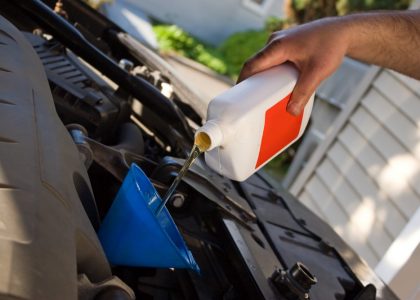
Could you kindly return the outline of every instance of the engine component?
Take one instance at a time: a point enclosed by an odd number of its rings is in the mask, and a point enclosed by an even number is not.
[[[98,217],[92,214],[90,222],[81,203],[82,199],[95,208],[95,204],[86,170],[80,161],[78,152],[68,133],[55,112],[53,101],[43,67],[37,55],[22,33],[4,18],[0,16],[0,155],[0,197],[1,201],[0,218],[0,264],[2,270],[0,276],[0,299],[15,299],[72,300],[77,299],[77,273],[83,273],[93,282],[98,282],[108,279],[111,275],[110,267],[102,250],[91,222],[98,224]]]
[[[25,36],[29,40],[39,56],[44,66],[51,88],[56,108],[59,115],[64,124],[75,123],[83,125],[94,138],[112,137],[113,130],[122,122],[128,120],[130,110],[128,102],[115,94],[112,88],[107,85],[99,76],[91,71],[55,40],[47,40],[39,36],[27,33]]]
[[[244,226],[250,229],[248,221],[256,221],[256,216],[246,201],[234,190],[226,179],[204,166],[199,167],[199,161],[197,163],[191,166],[189,171],[183,179],[184,182],[207,197],[211,201],[217,205],[223,212],[234,218]],[[162,162],[152,175],[152,178],[155,178],[163,182],[168,181],[168,175],[178,172],[183,165],[184,160],[169,157],[165,157]]]
[[[269,279],[276,269],[287,270],[297,261],[303,261],[316,275],[319,282],[310,289],[310,299],[334,300],[338,299],[371,300],[375,298],[375,287],[365,282],[373,282],[378,289],[378,299],[398,299],[332,230],[285,191],[277,188],[260,174],[255,174],[247,182],[239,184],[207,172],[205,166],[199,166],[177,191],[182,196],[172,199],[171,214],[202,270],[201,276],[183,270],[113,267],[112,271],[127,283],[140,299],[283,299]],[[11,53],[19,55],[19,51],[10,47],[15,41],[30,46],[12,31],[0,28],[0,66],[6,70],[0,70],[0,166],[0,194],[1,198],[0,223],[0,265],[4,266],[0,278],[0,298],[65,299],[76,299],[82,287],[76,279],[78,274],[85,274],[94,286],[111,279],[110,271],[85,212],[94,226],[98,225],[98,214],[85,169],[75,148],[55,113],[44,75],[37,60],[36,67],[25,59],[18,69],[9,67],[13,60]],[[112,62],[126,58],[138,65],[146,65],[152,72],[158,70],[163,76],[151,81],[159,84],[160,78],[169,79],[175,93],[168,93],[193,123],[200,124],[205,110],[184,85],[174,79],[169,69],[111,22],[81,1],[62,0],[68,19],[84,35],[73,42],[69,23],[39,9],[40,1],[18,0],[14,1],[2,1],[1,12],[23,30],[31,32],[42,27],[57,41],[63,41],[63,45],[50,41],[56,48],[71,47],[82,59],[75,58],[69,50],[65,51],[67,58],[76,64],[83,59],[109,77],[126,76],[125,81],[135,77]],[[153,106],[163,104],[154,97],[147,82],[143,82],[147,87],[136,86],[140,78],[135,78],[134,82],[121,84],[117,95],[124,98],[128,95],[133,95],[146,104],[140,114],[133,110],[133,116],[140,115],[141,128],[147,128],[144,139],[129,128],[111,139],[111,147],[82,135],[72,135],[80,150],[85,151],[83,160],[88,167],[90,158],[94,162],[89,170],[90,181],[93,186],[101,216],[104,216],[132,160],[138,162],[146,172],[155,176],[154,186],[160,185],[162,192],[168,188],[160,182],[168,183],[178,171],[183,160],[164,157],[168,155],[179,156],[191,147],[180,122],[173,127],[171,122],[181,116],[168,116]],[[104,286],[96,299],[126,299],[128,294],[122,289]],[[107,55],[107,61],[97,58],[91,44],[103,50],[101,56]],[[114,102],[100,86],[92,85],[93,92],[104,95]],[[57,0],[42,0],[52,8]],[[89,80],[93,77],[83,69],[79,68]],[[35,4],[35,10],[26,9]],[[135,144],[126,142],[135,138]],[[177,112],[170,108],[170,115]]]
[[[93,160],[114,176],[119,182],[123,182],[124,178],[133,162],[140,166],[145,170],[153,170],[157,165],[155,162],[141,155],[125,150],[133,147],[124,142],[126,138],[132,136],[133,132],[129,134],[127,130],[125,138],[123,138],[122,143],[113,147],[105,145],[86,136],[86,129],[77,124],[69,124],[67,127],[72,137],[74,142],[77,146],[82,157],[82,161],[86,164],[86,160]],[[151,179],[151,181],[157,190],[161,193],[167,190],[167,186],[161,184]]]
[[[159,70],[160,74],[160,77],[168,78],[173,87],[174,93],[176,93],[181,100],[193,107],[196,114],[201,118],[205,118],[207,109],[206,101],[203,99],[184,82],[181,76],[179,76],[169,63],[168,63],[154,52],[129,35],[123,32],[117,32],[113,31],[112,34],[115,38],[116,41],[128,49],[130,53],[140,61],[144,63],[154,70]]]
[[[379,280],[375,279],[374,273],[366,267],[362,268],[354,267],[354,272],[350,270],[348,265],[340,255],[340,253],[346,253],[346,260],[360,261],[352,264],[359,267],[363,264],[356,255],[335,233],[330,227],[315,216],[292,196],[284,190],[271,184],[268,177],[257,173],[241,185],[247,199],[252,199],[251,204],[255,209],[261,228],[265,233],[273,248],[283,263],[283,269],[289,269],[298,261],[303,262],[317,278],[317,284],[312,286],[310,293],[311,299],[336,299],[340,297],[347,299],[354,299],[357,294],[368,286],[364,287],[359,278],[369,278],[364,280],[370,282],[374,281],[375,286],[380,287],[383,299],[395,299],[393,293]],[[328,290],[328,295],[324,292]]]
[[[144,141],[142,133],[136,125],[132,123],[123,123],[119,128],[117,134],[117,139],[116,143],[113,147],[124,150],[129,151],[138,155],[143,155],[145,150]]]
[[[131,75],[121,68],[112,60],[92,44],[73,26],[60,16],[56,14],[53,10],[39,0],[18,0],[11,3],[22,8],[34,18],[60,41],[81,57],[91,64],[123,88],[130,91],[133,95],[151,109],[155,111],[169,122],[171,122],[173,127],[178,129],[184,138],[191,140],[193,136],[192,130],[189,126],[183,113],[169,100],[160,93],[155,87],[144,80],[138,77]]]
[[[317,280],[302,263],[298,262],[288,270],[277,270],[273,273],[272,277],[272,281],[279,291],[281,295],[290,300],[304,300],[309,299],[309,291],[312,285],[316,284]]]
[[[67,125],[67,130],[68,129],[74,142],[78,149],[79,153],[81,157],[81,159],[87,170],[90,167],[93,161],[93,154],[91,149],[88,143],[86,143],[84,138],[87,134],[87,133],[86,129],[82,126],[78,124],[69,124],[71,125]]]
[[[135,300],[135,295],[133,290],[117,277],[113,276],[106,280],[96,284],[91,282],[88,277],[84,274],[80,274],[78,277],[78,300],[104,300],[108,299],[117,300]]]
[[[185,202],[185,196],[179,193],[175,193],[175,194],[171,196],[170,203],[173,207],[177,208],[181,208],[184,204]]]
[[[131,72],[132,71],[134,67],[134,63],[131,61],[127,59],[121,59],[118,64],[119,64],[120,67],[128,72]]]

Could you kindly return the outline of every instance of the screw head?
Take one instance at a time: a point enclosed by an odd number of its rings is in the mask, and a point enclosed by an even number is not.
[[[185,201],[185,197],[181,194],[174,194],[171,198],[171,204],[176,208],[180,208],[184,205]]]
[[[120,67],[128,72],[132,71],[134,67],[134,63],[131,61],[127,59],[122,59],[119,61],[119,65]]]

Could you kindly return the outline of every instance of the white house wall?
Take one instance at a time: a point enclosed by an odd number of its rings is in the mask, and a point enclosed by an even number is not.
[[[373,269],[380,262],[420,206],[420,82],[392,71],[372,68],[364,81],[334,124],[336,129],[326,139],[325,144],[319,147],[291,186],[291,191],[299,199],[333,227],[367,262]]]

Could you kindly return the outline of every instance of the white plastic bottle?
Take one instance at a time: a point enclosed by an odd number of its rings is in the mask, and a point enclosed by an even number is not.
[[[236,85],[213,99],[209,104],[207,112],[207,121],[196,133],[196,139],[204,140],[210,144],[205,155],[205,160],[208,166],[222,175],[234,180],[243,181],[288,147],[302,135],[308,122],[312,108],[313,100],[313,94],[300,116],[293,116],[286,111],[286,107],[298,77],[298,72],[294,66],[287,63],[257,74]]]

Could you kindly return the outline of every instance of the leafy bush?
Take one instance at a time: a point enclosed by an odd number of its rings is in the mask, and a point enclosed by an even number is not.
[[[229,76],[235,80],[238,76],[242,66],[246,59],[263,47],[266,42],[271,31],[267,28],[278,28],[282,26],[283,21],[276,18],[271,18],[265,29],[258,31],[250,31],[235,33],[228,38],[218,47],[212,47],[200,41],[184,31],[176,25],[169,25],[161,24],[153,26],[160,48],[161,52],[168,52],[172,51],[192,59],[205,65],[211,69],[221,74]]]
[[[293,155],[290,154],[289,151],[285,151],[274,158],[265,166],[264,167],[264,171],[271,175],[274,179],[279,180],[283,180],[287,173],[287,171],[290,165],[293,158]],[[291,147],[295,148],[295,145]]]
[[[290,20],[288,19],[282,19],[275,16],[270,16],[266,19],[265,24],[265,30],[269,32],[272,32],[280,30],[290,25]]]
[[[228,68],[228,73],[231,77],[236,78],[238,76],[243,64],[247,59],[264,46],[269,36],[269,32],[265,30],[259,31],[249,31],[236,33],[227,38],[221,45],[219,48],[221,54],[225,61]]]
[[[339,15],[345,15],[354,12],[370,10],[399,9],[407,9],[412,1],[410,0],[338,0],[336,5],[337,11]]]
[[[153,28],[160,46],[161,52],[167,52],[174,51],[180,54],[203,64],[215,71],[222,74],[227,74],[227,67],[221,56],[217,50],[201,42],[184,31],[176,25],[155,25]]]
[[[373,10],[394,9],[407,9],[412,0],[288,0],[286,12],[287,10],[288,17],[298,24],[307,22],[324,17],[340,15],[345,15],[350,13]]]

